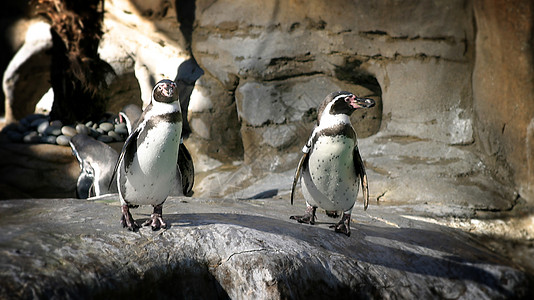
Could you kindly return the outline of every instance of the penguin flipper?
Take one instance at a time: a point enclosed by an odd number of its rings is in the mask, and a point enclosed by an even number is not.
[[[137,129],[130,134],[124,144],[120,154],[115,165],[110,181],[108,188],[109,189],[110,189],[121,161],[123,161],[125,156],[127,152],[130,153],[136,149],[133,148],[137,147],[137,138],[140,132],[141,132],[141,128],[138,127]]]
[[[181,175],[182,188],[184,196],[192,196],[193,192],[194,178],[194,166],[192,158],[190,153],[184,144],[180,143],[179,149],[178,160],[178,170],[180,171]]]
[[[295,172],[294,178],[292,186],[291,195],[291,205],[293,205],[294,194],[296,186],[297,183],[301,175],[302,167],[305,165],[303,164],[307,164],[308,158],[308,152],[304,152],[298,164],[297,168]]]
[[[361,184],[362,188],[363,197],[364,205],[364,210],[366,210],[368,206],[369,200],[368,182],[365,167],[357,146],[353,148],[353,159],[355,170],[360,179]]]

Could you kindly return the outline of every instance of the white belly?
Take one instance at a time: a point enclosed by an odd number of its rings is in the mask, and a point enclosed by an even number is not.
[[[181,130],[181,123],[176,124],[163,122],[148,132],[142,144],[138,144],[137,153],[127,173],[121,172],[121,176],[125,176],[123,196],[128,203],[140,205],[146,205],[150,204],[155,205],[163,203],[167,197],[180,183],[177,177],[177,162]],[[123,165],[120,170],[124,170]]]
[[[308,167],[304,169],[301,182],[303,194],[305,198],[310,205],[317,206],[330,211],[350,211],[354,205],[358,193],[359,185],[359,179],[356,175],[353,160],[353,155],[354,141],[341,136],[334,137],[328,136],[323,136],[318,139],[310,153]]]

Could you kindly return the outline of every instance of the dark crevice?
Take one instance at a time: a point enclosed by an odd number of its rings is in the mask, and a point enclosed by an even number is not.
[[[177,20],[180,25],[180,29],[184,37],[187,44],[187,48],[190,53],[191,51],[192,35],[193,31],[193,27],[195,20],[196,0],[176,0],[175,5]]]
[[[352,59],[346,59],[344,65],[336,66],[335,71],[335,75],[338,79],[360,85],[372,91],[374,95],[381,97],[382,91],[380,85],[375,77],[370,73],[362,68],[361,67],[363,61],[356,59],[350,58]]]

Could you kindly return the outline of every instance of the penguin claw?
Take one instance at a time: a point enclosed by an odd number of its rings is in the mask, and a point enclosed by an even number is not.
[[[309,206],[306,208],[305,215],[297,216],[290,216],[290,219],[296,220],[297,222],[302,223],[313,225],[315,224],[316,217],[315,212],[316,214],[316,207]]]
[[[350,236],[351,232],[350,231],[350,227],[346,227],[345,224],[341,223],[339,223],[335,225],[331,225],[330,228],[334,228],[335,232],[338,233],[342,233],[348,236]]]
[[[137,231],[140,226],[135,222],[131,216],[130,214],[129,218],[128,218],[123,215],[120,221],[124,229],[125,228],[127,227],[129,231],[133,231],[133,232]]]
[[[313,217],[310,215],[302,215],[300,216],[290,216],[290,219],[296,220],[297,222],[302,223],[313,225],[315,224],[315,217]]]
[[[160,229],[164,229],[168,226],[167,225],[163,220],[161,215],[156,214],[152,214],[150,219],[146,220],[143,224],[143,226],[148,226],[150,225],[152,230],[155,231],[159,230]]]
[[[146,220],[143,224],[143,226],[148,226],[150,225],[152,230],[154,231],[158,230],[162,228],[164,229],[168,226],[167,225],[163,220],[162,215],[162,204],[154,205],[154,209],[150,219]]]
[[[338,233],[342,233],[348,236],[350,236],[351,232],[350,231],[350,214],[343,214],[343,216],[342,218],[337,224],[329,226],[330,228],[334,228],[335,232]]]
[[[131,231],[135,232],[140,227],[135,221],[129,211],[129,209],[127,205],[123,205],[125,206],[122,206],[122,216],[120,222],[122,224],[123,228],[127,227],[129,231]]]

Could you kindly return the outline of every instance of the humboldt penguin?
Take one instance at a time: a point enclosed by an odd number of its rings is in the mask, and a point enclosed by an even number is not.
[[[108,186],[113,174],[113,167],[116,162],[119,155],[112,147],[85,134],[77,134],[69,141],[73,153],[80,165],[81,171],[77,181],[76,196],[81,199],[86,199],[90,197],[95,197],[111,193],[116,193],[117,189],[116,185]]]
[[[180,169],[176,167],[179,153],[182,127],[182,116],[176,84],[171,80],[165,79],[158,82],[153,89],[150,103],[143,112],[132,131],[125,142],[116,164],[114,172],[117,176],[117,184],[122,211],[121,224],[132,231],[138,230],[139,226],[132,217],[129,208],[134,208],[140,205],[153,205],[153,211],[151,217],[142,225],[151,226],[154,231],[167,226],[162,217],[162,207],[167,197],[176,189],[182,186]]]
[[[297,166],[291,192],[291,203],[293,203],[295,189],[297,182],[301,177],[301,188],[307,207],[304,215],[289,217],[301,223],[314,224],[316,217],[316,209],[319,207],[327,211],[328,215],[336,215],[337,211],[342,211],[342,218],[338,223],[332,226],[336,232],[343,233],[350,237],[350,225],[351,213],[359,191],[359,183],[362,187],[364,206],[365,211],[368,205],[368,187],[366,171],[358,147],[356,133],[350,121],[350,116],[356,109],[369,108],[375,105],[374,100],[367,98],[360,98],[349,92],[340,91],[328,94],[318,108],[317,123],[306,144],[302,150],[303,154]]]
[[[194,166],[192,157],[189,151],[183,142],[183,137],[180,141],[180,146],[177,164],[177,168],[181,170],[176,174],[181,174],[181,179],[182,185],[173,191],[169,196],[175,196],[179,195],[192,196],[193,192],[194,178]],[[132,131],[132,127],[136,126],[139,119],[142,113],[142,111],[140,107],[134,104],[129,104],[124,106],[119,113],[119,122],[125,122],[129,135]]]

